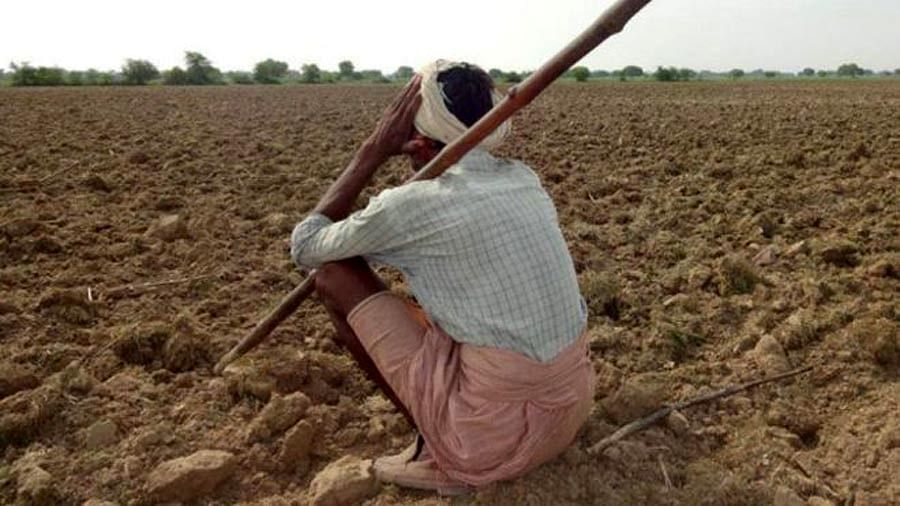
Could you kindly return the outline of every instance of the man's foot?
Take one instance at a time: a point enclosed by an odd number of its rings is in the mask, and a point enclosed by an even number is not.
[[[416,440],[408,447],[400,453],[396,455],[376,459],[374,463],[374,471],[377,478],[383,482],[395,484],[402,487],[436,491],[439,495],[446,496],[460,495],[472,492],[473,488],[463,483],[452,479],[437,467],[436,463],[429,453],[421,435],[417,435]]]

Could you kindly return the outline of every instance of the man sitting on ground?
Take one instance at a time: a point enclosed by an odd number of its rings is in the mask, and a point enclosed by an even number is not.
[[[496,158],[489,153],[510,131],[506,123],[440,177],[383,191],[358,212],[350,214],[354,202],[380,166],[393,155],[406,154],[418,170],[502,99],[486,73],[478,67],[439,60],[423,68],[384,114],[371,136],[362,144],[352,161],[311,213],[292,233],[292,256],[297,265],[319,268],[315,287],[335,325],[338,338],[374,382],[419,431],[419,439],[402,454],[375,460],[374,470],[381,481],[452,494],[499,480],[516,478],[559,454],[571,443],[592,407],[593,375],[585,337],[586,309],[578,288],[575,270],[558,224],[555,208],[534,172],[521,162]],[[401,270],[418,305],[390,292],[369,266],[370,261]]]

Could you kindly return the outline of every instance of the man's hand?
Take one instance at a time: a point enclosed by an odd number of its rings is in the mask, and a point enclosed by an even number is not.
[[[356,154],[342,174],[331,186],[315,208],[314,212],[320,213],[337,222],[347,217],[362,189],[366,186],[380,165],[390,157],[402,153],[404,145],[411,137],[415,115],[421,103],[419,93],[421,77],[415,76],[394,101],[384,112],[374,131],[358,150]]]
[[[401,154],[405,143],[412,137],[414,120],[421,103],[421,98],[419,94],[421,79],[420,75],[415,75],[393,102],[383,113],[381,118],[367,142],[376,147],[377,151],[385,158]]]

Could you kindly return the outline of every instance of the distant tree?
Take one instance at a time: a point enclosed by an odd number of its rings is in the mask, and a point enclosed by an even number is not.
[[[227,81],[233,84],[244,85],[249,85],[253,84],[257,82],[254,78],[254,74],[250,72],[244,71],[228,71],[224,75]]]
[[[409,66],[401,66],[394,72],[394,77],[399,80],[407,80],[412,78],[414,73],[414,69]]]
[[[770,71],[764,71],[764,76],[767,78],[774,78],[778,76],[778,72],[769,70]]]
[[[739,79],[745,76],[745,71],[742,69],[736,68],[729,71],[728,75],[733,79]]]
[[[187,74],[182,68],[177,66],[163,73],[163,83],[166,85],[186,85],[191,84]]]
[[[65,71],[57,67],[32,67],[27,61],[20,64],[11,63],[10,67],[13,72],[11,86],[57,86],[65,84]]]
[[[583,82],[587,81],[590,76],[590,71],[587,67],[583,66],[577,66],[570,69],[570,74],[575,80],[579,82]]]
[[[511,72],[506,72],[503,76],[503,81],[506,83],[518,83],[522,81],[522,77],[520,73],[513,71],[509,71]]]
[[[626,78],[640,77],[644,76],[644,72],[642,68],[638,66],[632,65],[628,65],[622,69],[622,75]]]
[[[847,63],[839,66],[837,70],[837,75],[840,76],[851,77],[855,77],[860,76],[864,74],[864,70],[855,63]]]
[[[815,69],[807,67],[802,70],[800,74],[807,77],[811,77],[815,75],[816,73]]]
[[[186,67],[184,71],[186,78],[186,84],[199,85],[221,84],[222,80],[221,71],[212,65],[211,61],[199,52],[185,51],[185,63]]]
[[[380,70],[374,69],[369,69],[367,70],[362,70],[357,73],[359,77],[358,78],[369,82],[378,83],[386,83],[391,81],[386,78]]]
[[[320,69],[316,64],[312,63],[313,64],[303,64],[301,68],[301,81],[305,83],[317,83],[321,82],[322,78],[322,73]]]
[[[893,71],[893,75],[900,76],[900,68],[898,68]]]
[[[692,79],[696,78],[697,74],[694,70],[687,68],[682,68],[678,70],[678,80],[683,81],[688,81]]]
[[[830,74],[830,72],[824,69],[822,70],[817,71],[817,76],[821,78],[824,78],[829,76]]]
[[[160,76],[160,74],[157,68],[150,62],[145,60],[127,59],[123,65],[121,70],[124,84],[131,85],[145,85],[150,81]]]
[[[505,74],[504,73],[501,69],[495,68],[491,68],[488,72],[489,76],[495,81],[499,80],[503,78]]]
[[[276,84],[280,83],[282,78],[287,74],[288,68],[288,63],[281,61],[277,61],[270,58],[256,64],[253,73],[253,79],[257,82],[263,84]]]
[[[607,78],[610,76],[610,72],[606,70],[594,70],[591,72],[591,76],[595,78]]]
[[[659,66],[653,75],[654,79],[661,82],[671,82],[679,80],[679,74],[678,70],[674,67],[670,67],[666,68],[661,66]]]
[[[69,71],[66,75],[66,84],[72,86],[80,86],[84,84],[84,73],[80,71]]]
[[[349,60],[345,60],[338,63],[338,65],[340,78],[343,80],[349,80],[359,78],[355,73],[355,68],[353,63]]]
[[[879,72],[879,75],[886,77],[891,76],[892,74],[892,72],[888,70],[884,70]]]

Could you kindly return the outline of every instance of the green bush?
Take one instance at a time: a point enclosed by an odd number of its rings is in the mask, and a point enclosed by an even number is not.
[[[198,52],[187,51],[185,54],[185,60],[186,68],[184,72],[187,80],[187,84],[198,85],[205,85],[220,84],[223,82],[221,72],[215,67],[211,63],[205,56]]]
[[[12,86],[58,86],[66,84],[65,79],[65,71],[57,67],[32,67],[26,62],[19,64],[12,63],[10,66],[13,71],[12,80],[11,82]]]
[[[355,68],[353,63],[347,59],[343,61],[339,62],[338,66],[339,70],[339,75],[341,80],[357,80],[361,78],[359,74],[355,72]]]
[[[733,69],[729,72],[729,76],[733,79],[739,79],[745,76],[745,71],[742,69],[735,68],[737,69]]]
[[[408,80],[412,78],[414,73],[414,69],[409,66],[401,66],[394,72],[394,78],[400,80],[404,80],[402,81]],[[497,78],[492,75],[490,76],[495,79]]]
[[[158,78],[160,74],[157,68],[150,62],[145,60],[127,59],[121,70],[123,78],[123,83],[129,85],[145,85],[152,80]]]
[[[230,71],[225,74],[225,76],[230,83],[241,85],[248,85],[253,84],[256,82],[252,73],[244,71]]]
[[[72,86],[80,86],[84,84],[84,73],[80,71],[69,71],[66,76],[66,84]]]
[[[503,79],[504,83],[518,83],[522,81],[522,76],[519,72],[511,71],[504,74]]]
[[[163,73],[163,83],[166,85],[186,85],[191,84],[188,80],[188,76],[184,70],[177,66]]]
[[[586,67],[582,66],[573,67],[569,72],[569,75],[579,82],[583,82],[587,81],[590,76],[590,70]]]
[[[628,78],[640,77],[644,76],[644,72],[642,68],[638,66],[634,65],[629,65],[624,67],[621,72],[623,77]]]
[[[860,67],[855,63],[847,63],[839,66],[837,70],[837,75],[847,77],[856,77],[861,76],[865,74],[865,70]]]
[[[800,75],[804,76],[809,77],[815,76],[816,72],[815,69],[807,67],[803,69],[800,73]]]
[[[301,82],[309,84],[317,83],[321,82],[322,78],[322,71],[316,64],[312,63],[313,64],[303,64],[301,68]]]
[[[270,58],[256,64],[253,73],[253,79],[257,82],[263,84],[279,84],[288,71],[288,63],[281,61],[277,61]]]

